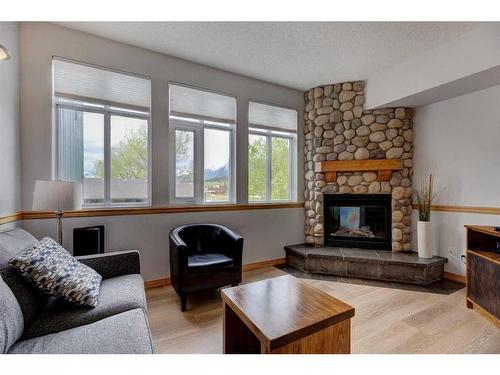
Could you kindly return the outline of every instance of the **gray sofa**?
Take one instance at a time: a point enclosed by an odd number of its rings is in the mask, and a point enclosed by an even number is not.
[[[127,353],[153,353],[154,349],[147,316],[144,282],[140,274],[139,251],[128,251],[108,253],[92,256],[78,257],[80,261],[95,269],[103,278],[101,285],[98,307],[92,308],[76,306],[46,295],[31,286],[8,265],[8,260],[37,241],[31,234],[18,228],[0,233],[0,304],[0,353],[76,354]]]

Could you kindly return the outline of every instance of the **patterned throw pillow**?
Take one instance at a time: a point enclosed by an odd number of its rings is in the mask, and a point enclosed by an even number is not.
[[[10,260],[9,263],[13,266],[29,281],[44,292],[56,297],[60,297],[69,302],[75,304],[95,307],[97,305],[100,285],[102,278],[98,273],[91,268],[81,263],[55,241],[48,237],[46,237]]]

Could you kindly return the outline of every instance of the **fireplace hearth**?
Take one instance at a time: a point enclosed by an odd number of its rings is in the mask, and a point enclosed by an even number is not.
[[[392,222],[391,205],[391,194],[324,194],[324,242],[326,246],[333,246],[345,248],[360,248],[376,250],[391,250],[392,243],[391,236],[391,226]]]

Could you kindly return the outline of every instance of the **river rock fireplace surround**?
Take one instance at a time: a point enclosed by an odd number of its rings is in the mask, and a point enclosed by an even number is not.
[[[364,110],[364,82],[358,81],[316,87],[305,92],[304,134],[305,140],[305,205],[305,238],[307,244],[321,247],[329,244],[328,235],[325,231],[324,203],[326,195],[334,194],[385,195],[390,196],[390,208],[389,243],[383,246],[386,250],[399,251],[411,251],[411,207],[413,164],[413,109],[400,107]]]

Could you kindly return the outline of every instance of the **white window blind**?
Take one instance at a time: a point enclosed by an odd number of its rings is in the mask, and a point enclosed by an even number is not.
[[[273,128],[284,129],[282,130],[297,132],[297,111],[295,110],[249,101],[249,124],[255,126],[261,126]]]
[[[120,104],[138,107],[149,110],[151,101],[151,80],[147,78],[125,73],[94,67],[89,65],[72,62],[66,60],[54,58],[53,60],[54,94],[59,97],[63,97],[82,100],[98,100],[113,104]]]
[[[236,119],[236,99],[233,97],[208,91],[192,88],[177,84],[169,84],[170,100],[170,115],[183,117],[208,118],[217,121],[229,123],[235,123]]]

